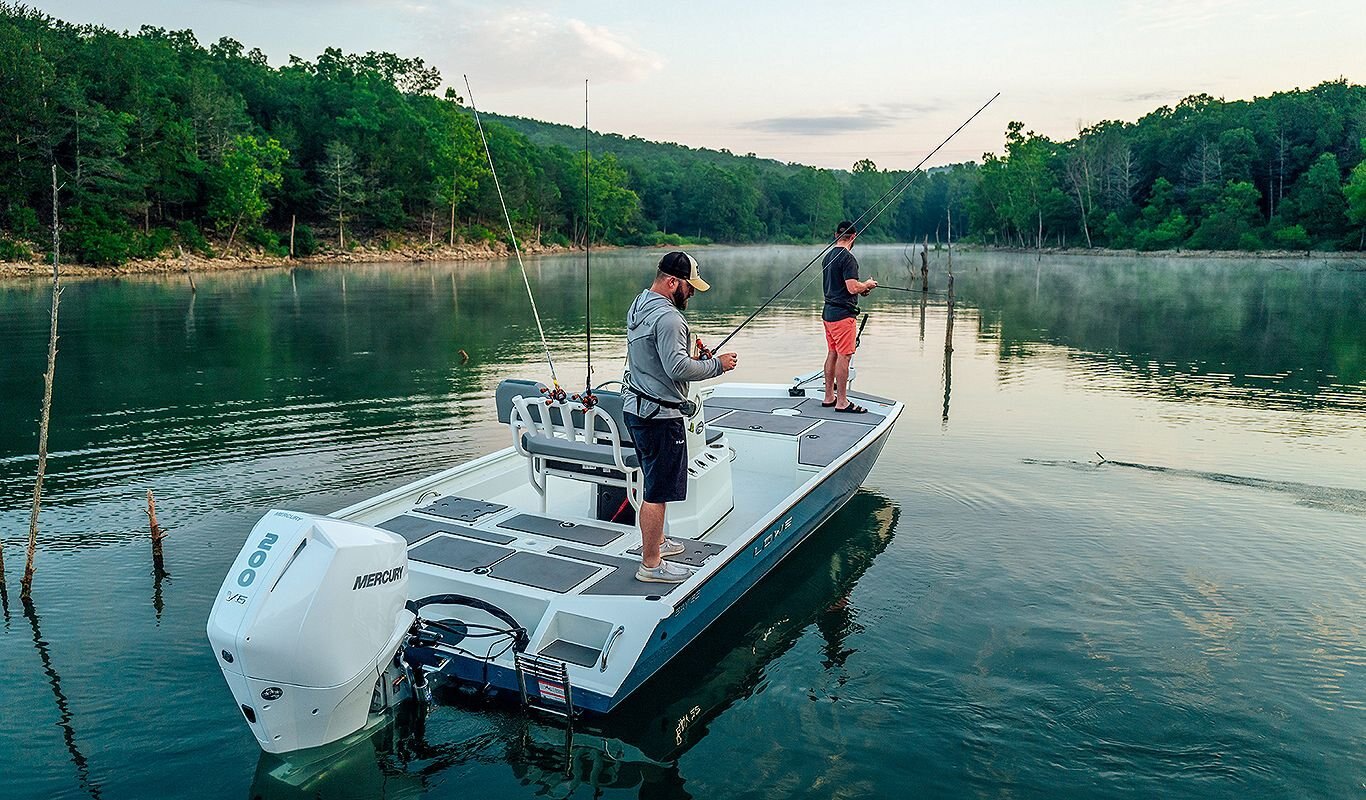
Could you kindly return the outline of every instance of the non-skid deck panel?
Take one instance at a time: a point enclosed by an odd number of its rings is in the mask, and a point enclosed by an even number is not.
[[[803,416],[789,416],[749,411],[737,410],[711,423],[715,426],[736,430],[762,432],[793,436],[801,433],[816,423],[816,419]]]
[[[687,539],[678,539],[687,549],[681,554],[670,556],[665,559],[693,567],[700,567],[710,557],[724,550],[724,546],[716,543],[703,542]],[[637,546],[627,552],[637,555],[641,553],[641,546]]]
[[[570,642],[557,639],[539,651],[538,655],[547,656],[566,662],[586,667],[595,666],[601,655],[601,650]]]
[[[609,544],[622,536],[622,532],[590,525],[558,520],[526,514],[522,514],[499,523],[499,527],[593,546],[603,546]]]
[[[802,397],[730,397],[713,395],[705,400],[705,406],[770,413],[776,409],[787,409],[796,408],[802,401]]]
[[[867,425],[879,425],[886,417],[872,409],[865,413],[853,413],[836,411],[833,407],[822,407],[820,398],[808,398],[797,408],[803,417],[812,420],[818,419],[846,423],[859,423]]]
[[[629,559],[562,546],[558,546],[549,550],[549,554],[573,558],[613,567],[613,571],[604,576],[582,591],[582,595],[594,595],[663,596],[672,592],[680,584],[655,583],[635,580],[636,569],[640,566],[639,560]]]
[[[404,515],[379,523],[377,527],[396,533],[403,537],[409,545],[439,533],[450,533],[498,544],[505,544],[515,541],[515,537],[493,532],[488,532],[460,524],[448,523],[414,516]]]
[[[728,414],[733,413],[734,409],[708,405],[704,407],[704,419],[706,423],[711,423],[715,420]]]
[[[504,505],[455,496],[447,496],[438,499],[430,504],[414,510],[419,512],[466,522],[473,522],[484,516],[508,508]]]
[[[862,392],[854,391],[849,391],[848,396],[852,398],[888,405],[893,405],[898,401]]]
[[[863,438],[871,433],[872,429],[865,425],[825,421],[820,426],[799,437],[798,452],[798,461],[801,465],[824,467],[832,463],[855,446]]]
[[[566,592],[599,572],[597,568],[570,560],[523,551],[514,553],[491,567],[489,575],[503,580],[559,593]]]
[[[443,534],[411,549],[408,554],[408,559],[467,572],[490,567],[496,563],[516,553],[513,549],[458,538]]]

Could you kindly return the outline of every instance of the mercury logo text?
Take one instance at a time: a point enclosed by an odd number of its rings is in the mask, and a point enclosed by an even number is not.
[[[388,583],[399,580],[402,576],[405,567],[399,566],[384,571],[356,576],[352,590],[358,590]]]

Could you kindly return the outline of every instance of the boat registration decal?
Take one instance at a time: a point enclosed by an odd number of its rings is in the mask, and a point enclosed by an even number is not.
[[[565,703],[565,691],[563,685],[538,679],[538,690],[541,697],[557,701],[561,703]]]
[[[793,520],[790,516],[780,525],[771,531],[757,544],[753,547],[753,555],[757,557],[780,537],[784,533],[792,527]]]

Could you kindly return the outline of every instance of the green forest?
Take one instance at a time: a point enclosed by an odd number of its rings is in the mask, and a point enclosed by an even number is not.
[[[263,53],[226,37],[205,47],[191,33],[144,26],[136,34],[67,23],[21,5],[0,5],[0,261],[39,257],[49,248],[55,164],[64,258],[91,264],[115,264],[187,251],[207,256],[251,252],[280,256],[345,250],[363,242],[377,246],[506,240],[503,214],[470,108],[425,62],[385,53],[347,54],[335,49],[273,68]],[[1366,242],[1366,89],[1341,80],[1246,101],[1195,95],[1133,122],[1106,121],[1060,143],[1010,123],[1001,153],[920,174],[863,235],[873,241],[962,240],[1003,247],[1263,250],[1360,250]],[[908,173],[881,169],[866,158],[840,171],[608,134],[590,135],[587,220],[582,129],[486,113],[485,129],[517,236],[546,244],[679,244],[689,242],[814,242],[827,239],[840,218],[856,218]]]

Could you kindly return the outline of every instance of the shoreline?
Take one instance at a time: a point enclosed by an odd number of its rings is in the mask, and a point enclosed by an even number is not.
[[[363,246],[344,252],[329,251],[302,257],[276,257],[257,253],[209,258],[198,255],[133,260],[117,266],[94,266],[76,263],[61,263],[60,268],[61,277],[112,277],[134,275],[164,275],[206,273],[293,267],[395,262],[402,263],[421,263],[431,261],[484,261],[512,257],[513,250],[500,242],[491,244],[426,245],[389,248]],[[0,279],[19,278],[52,278],[51,262],[28,262],[0,262]],[[541,255],[573,252],[579,248],[519,242],[523,255]],[[605,245],[594,249],[616,249]]]
[[[119,266],[96,266],[64,262],[60,268],[63,277],[80,278],[207,273],[312,266],[376,263],[420,263],[432,261],[487,261],[511,257],[514,253],[510,247],[498,242],[489,244],[426,245],[391,248],[361,246],[346,252],[332,251],[294,258],[255,254],[208,258],[199,255],[133,260]],[[1366,252],[1340,251],[1268,251],[1180,250],[1145,251],[1101,248],[1023,248],[968,244],[955,246],[955,250],[965,253],[1001,253],[1029,255],[1104,257],[1123,257],[1149,259],[1299,260],[1366,261]],[[51,263],[33,262],[0,262],[0,279],[33,278],[51,278]],[[577,252],[581,248],[522,242],[521,247],[523,255],[541,255]],[[918,251],[920,243],[869,243],[869,246],[904,246]],[[656,249],[652,246],[639,247],[599,245],[594,249]],[[773,246],[770,242],[721,246],[762,248]],[[943,254],[943,247],[929,252]]]

